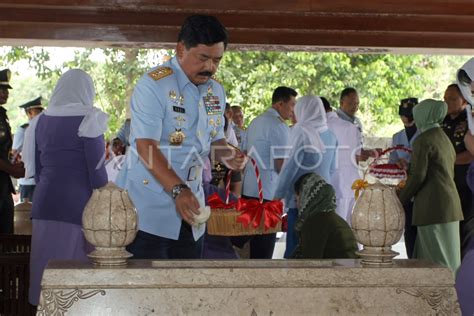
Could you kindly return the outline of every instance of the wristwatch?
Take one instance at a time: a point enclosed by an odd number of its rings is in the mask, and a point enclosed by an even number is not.
[[[186,189],[190,189],[188,185],[181,183],[182,184],[177,184],[172,187],[171,194],[173,199],[177,199],[176,198],[182,191],[182,190]]]

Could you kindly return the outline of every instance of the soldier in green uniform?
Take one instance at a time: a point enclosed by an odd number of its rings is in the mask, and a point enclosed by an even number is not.
[[[11,163],[9,157],[12,145],[12,139],[11,130],[6,112],[4,106],[7,102],[9,94],[9,89],[12,89],[9,83],[10,75],[10,71],[7,69],[0,71],[0,234],[13,234],[13,214],[14,206],[12,197],[12,193],[15,193],[10,176],[17,178],[24,176],[24,171],[23,164],[19,163]]]

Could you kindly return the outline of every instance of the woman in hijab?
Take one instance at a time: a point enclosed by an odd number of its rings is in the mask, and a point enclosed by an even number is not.
[[[295,230],[299,235],[299,242],[292,256],[293,258],[318,259],[356,258],[357,244],[353,233],[350,227],[345,220],[340,217],[335,211],[336,207],[336,197],[334,188],[329,184],[320,176],[314,173],[310,173],[302,176],[295,184],[295,191],[298,202],[299,215],[295,225]]]
[[[399,196],[402,203],[408,202],[414,196],[412,225],[417,226],[417,234],[413,258],[428,260],[450,268],[455,273],[460,265],[460,250],[459,221],[463,219],[460,201],[454,181],[454,164],[456,155],[449,139],[443,131],[440,125],[447,113],[447,106],[444,102],[428,99],[419,103],[413,110],[414,120],[421,133],[413,143],[413,147],[411,163],[409,168],[407,181]]]
[[[78,260],[87,260],[86,254],[93,249],[86,241],[81,230],[82,212],[94,189],[107,184],[107,175],[103,163],[105,146],[103,134],[107,127],[108,116],[93,106],[95,91],[91,77],[82,70],[74,69],[63,74],[53,92],[48,108],[30,124],[25,141],[28,174],[34,174],[37,184],[32,212],[33,227],[30,266],[30,279],[29,300],[34,306],[39,304],[40,284],[44,268],[50,259]]]
[[[290,143],[291,148],[288,159],[286,159],[279,176],[278,183],[274,199],[284,198],[286,207],[288,208],[288,227],[286,245],[285,258],[289,258],[298,242],[298,238],[293,228],[297,217],[298,212],[293,188],[296,181],[300,176],[309,172],[313,172],[318,174],[329,183],[331,175],[335,169],[335,156],[337,144],[336,136],[328,129],[325,108],[320,98],[316,96],[304,96],[298,99],[294,112],[297,123],[292,128],[290,134]]]

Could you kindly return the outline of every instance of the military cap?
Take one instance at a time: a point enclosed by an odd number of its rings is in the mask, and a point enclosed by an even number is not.
[[[5,69],[0,71],[0,87],[9,89],[13,89],[12,88],[9,83],[10,79],[11,73],[9,69]]]
[[[43,108],[41,101],[41,99],[43,98],[39,97],[35,99],[19,106],[19,107],[24,109],[26,111],[29,109],[39,108]]]
[[[416,98],[407,98],[401,100],[399,108],[399,114],[400,116],[413,117],[412,111],[416,104],[417,106],[418,102],[418,99]]]

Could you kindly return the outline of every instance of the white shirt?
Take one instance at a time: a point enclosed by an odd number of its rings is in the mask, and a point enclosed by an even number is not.
[[[225,137],[227,142],[232,145],[236,147],[238,147],[239,146],[235,132],[232,126],[228,126],[227,130],[225,133]]]
[[[118,174],[122,168],[126,160],[125,157],[127,156],[123,155],[119,155],[112,158],[108,161],[105,164],[105,168],[107,173],[108,179],[108,181],[115,182],[116,179]]]
[[[346,198],[353,197],[354,194],[351,188],[353,182],[360,177],[355,157],[360,151],[360,146],[361,134],[358,128],[353,124],[340,118],[335,112],[327,112],[327,123],[329,128],[336,136],[338,143],[338,149],[336,155],[336,160],[337,160],[335,172],[332,174],[331,183],[335,189],[337,198]]]

